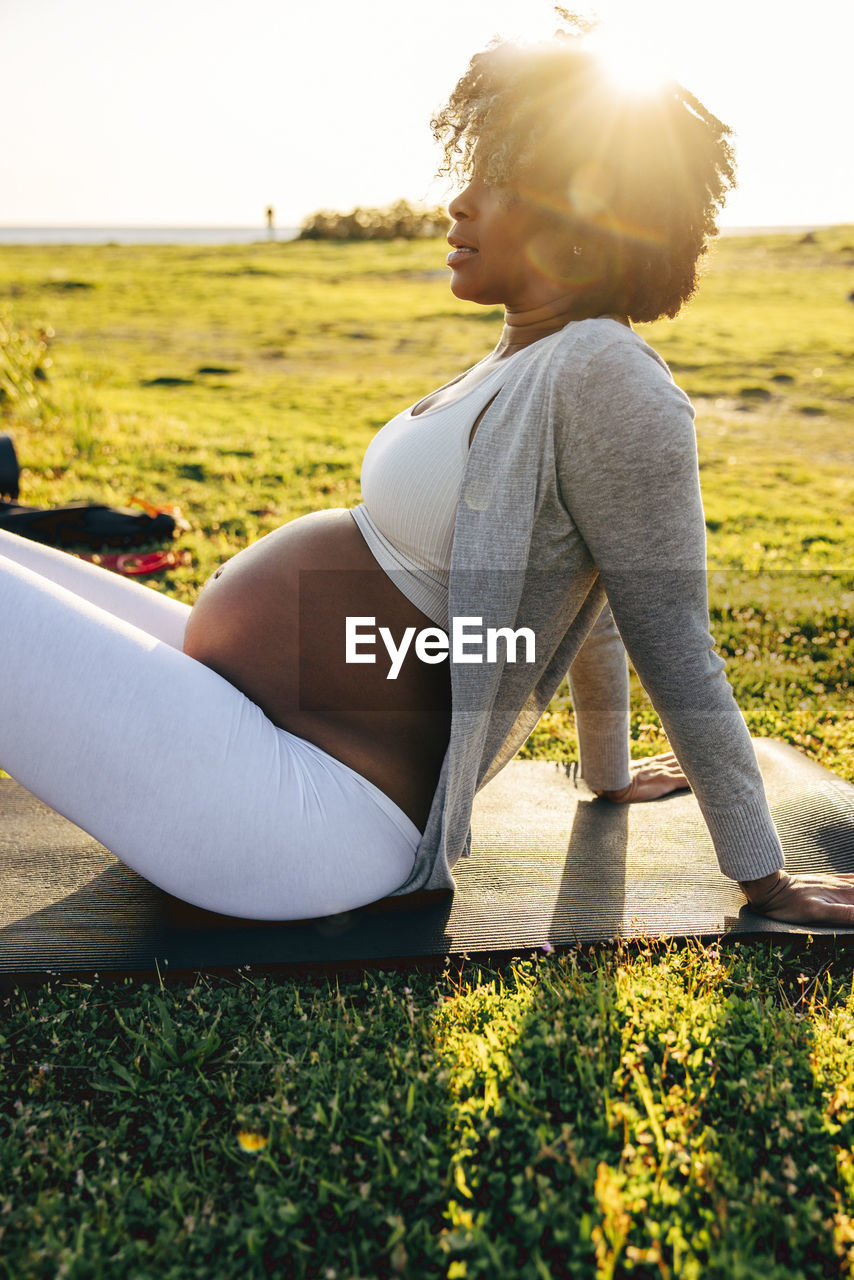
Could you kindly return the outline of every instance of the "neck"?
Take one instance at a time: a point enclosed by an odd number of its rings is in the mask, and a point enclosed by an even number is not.
[[[560,330],[572,321],[591,317],[579,313],[577,301],[567,297],[561,297],[536,308],[521,310],[506,308],[503,328],[496,350],[499,355],[510,354]],[[628,316],[608,313],[607,317],[631,327]]]

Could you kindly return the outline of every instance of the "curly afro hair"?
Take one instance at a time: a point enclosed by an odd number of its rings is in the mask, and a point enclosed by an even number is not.
[[[501,42],[474,56],[447,103],[431,122],[434,136],[444,147],[444,162],[439,172],[465,182],[476,172],[487,184],[507,188],[512,195],[537,200],[593,268],[580,303],[586,315],[619,312],[638,322],[674,316],[697,289],[699,261],[717,230],[716,218],[728,189],[734,185],[734,157],[728,138],[732,131],[675,81],[643,95],[622,91],[609,76],[595,51],[580,34],[559,32],[549,44],[529,46]]]

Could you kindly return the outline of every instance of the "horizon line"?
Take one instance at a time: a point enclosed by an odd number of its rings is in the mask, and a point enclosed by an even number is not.
[[[0,222],[0,231],[18,230],[37,231],[64,230],[203,230],[207,231],[226,230],[238,230],[247,231],[256,229],[267,232],[271,229],[265,223],[247,222],[227,222],[209,223],[194,221],[145,222],[141,221],[115,222],[84,221],[30,222],[17,221],[13,222]],[[850,219],[823,221],[808,220],[804,221],[764,222],[746,223],[721,221],[719,226],[752,227],[788,227],[824,229],[840,226],[854,225],[854,214]],[[274,224],[272,230],[299,230],[301,224],[291,223]]]
[[[247,223],[155,222],[70,222],[30,223],[18,222],[0,223],[0,231],[17,230],[132,230],[233,230],[268,230],[266,224]],[[273,228],[280,230],[299,229],[298,224],[278,224]]]

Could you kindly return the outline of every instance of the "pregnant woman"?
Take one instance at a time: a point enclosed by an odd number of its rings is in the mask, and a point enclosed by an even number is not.
[[[854,922],[854,877],[793,877],[786,872],[749,737],[709,635],[704,534],[691,406],[660,358],[632,331],[631,323],[675,315],[696,287],[697,270],[733,172],[726,128],[676,84],[642,100],[621,94],[580,39],[565,35],[534,49],[501,44],[475,56],[433,126],[461,188],[449,205],[451,290],[457,297],[506,311],[498,344],[481,361],[390,421],[371,442],[362,467],[362,506],[304,516],[257,541],[216,572],[193,608],[13,535],[0,535],[0,764],[32,792],[95,836],[151,882],[196,905],[245,918],[296,919],[344,911],[390,895],[453,888],[452,866],[466,853],[473,795],[513,756],[569,671],[585,780],[615,803],[648,800],[689,784],[697,796],[724,874],[740,881],[755,908],[788,920]],[[630,764],[626,649],[664,725],[675,754]]]

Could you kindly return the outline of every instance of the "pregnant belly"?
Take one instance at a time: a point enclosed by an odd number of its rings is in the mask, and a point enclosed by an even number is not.
[[[395,679],[388,679],[390,663],[378,629],[387,626],[398,645],[407,626],[422,630],[434,624],[401,593],[377,565],[348,510],[338,509],[304,516],[257,541],[227,562],[206,584],[189,618],[184,651],[218,672],[258,704],[275,724],[316,744],[376,784],[423,830],[447,742],[450,718],[450,687],[447,661],[430,665],[419,660],[411,647]],[[347,617],[373,617],[378,642],[359,651],[376,654],[375,664],[347,662]]]

